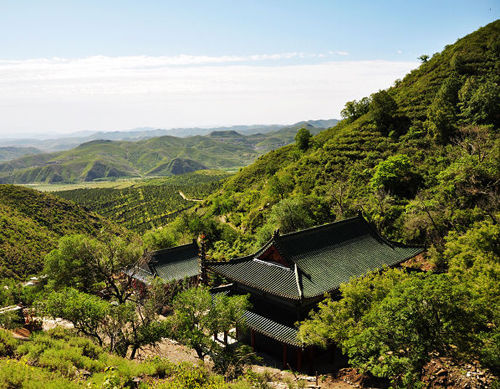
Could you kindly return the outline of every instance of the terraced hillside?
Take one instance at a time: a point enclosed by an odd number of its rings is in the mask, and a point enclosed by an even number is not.
[[[334,127],[315,136],[306,150],[290,145],[267,153],[229,179],[219,191],[208,199],[199,214],[227,221],[247,236],[252,233],[265,239],[275,227],[297,228],[354,215],[361,210],[374,221],[387,237],[412,242],[437,242],[454,226],[465,225],[498,211],[500,97],[500,21],[496,21],[444,48],[385,91],[380,91],[359,101],[348,102],[343,112],[344,120]]]
[[[154,179],[143,182],[139,182],[123,189],[107,188],[98,188],[78,189],[55,192],[52,193],[62,198],[73,201],[82,206],[132,230],[140,232],[165,225],[183,211],[194,206],[197,202],[191,199],[202,199],[219,188],[221,184],[221,180],[229,176],[222,172],[212,172],[208,171],[171,177]]]

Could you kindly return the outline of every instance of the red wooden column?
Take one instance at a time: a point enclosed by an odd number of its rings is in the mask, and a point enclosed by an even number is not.
[[[253,329],[250,330],[251,344],[252,349],[255,353],[255,333]]]
[[[314,347],[312,346],[309,347],[308,356],[308,366],[309,374],[312,374],[313,370],[313,366],[315,361],[315,356]]]
[[[287,367],[287,344],[283,343],[283,368],[286,369]]]
[[[303,349],[299,348],[297,350],[297,369],[299,372],[302,368],[302,350]]]

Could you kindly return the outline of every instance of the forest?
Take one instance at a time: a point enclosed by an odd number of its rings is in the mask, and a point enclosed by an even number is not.
[[[348,367],[370,378],[379,379],[383,387],[414,388],[433,386],[427,371],[435,363],[465,371],[467,365],[475,365],[474,386],[499,388],[500,358],[500,66],[500,21],[496,21],[449,45],[433,56],[421,55],[421,65],[389,88],[345,104],[340,123],[314,136],[307,128],[297,130],[294,143],[268,152],[232,175],[194,173],[183,177],[159,178],[122,189],[80,189],[48,194],[12,185],[0,185],[0,252],[3,283],[0,294],[3,307],[20,303],[42,316],[65,318],[74,329],[35,333],[31,342],[21,343],[4,330],[0,334],[0,381],[8,387],[27,387],[27,381],[51,382],[52,387],[132,387],[131,380],[141,376],[140,387],[177,388],[267,388],[267,378],[246,368],[257,360],[245,345],[222,348],[211,336],[235,327],[249,303],[245,298],[223,296],[215,300],[205,287],[186,289],[181,284],[175,294],[164,294],[166,285],[155,281],[145,297],[116,275],[120,270],[133,268],[151,250],[175,246],[204,236],[211,261],[225,261],[254,252],[269,240],[276,228],[285,233],[352,217],[360,212],[383,236],[397,242],[425,246],[426,252],[407,268],[384,268],[341,285],[338,296],[327,296],[306,320],[296,323],[301,343],[325,348],[334,343],[347,359]],[[210,372],[203,366],[178,365],[156,358],[134,360],[145,347],[157,345],[166,336],[194,350],[199,360],[212,360],[213,368]],[[44,274],[44,279],[32,288],[16,288],[17,283]],[[15,317],[2,315],[3,327],[15,326]],[[159,306],[170,309],[165,320],[159,320]],[[298,380],[287,387],[305,385]],[[214,278],[211,287],[222,281]]]

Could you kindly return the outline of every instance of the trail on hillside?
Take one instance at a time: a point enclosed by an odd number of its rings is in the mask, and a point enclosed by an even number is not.
[[[179,191],[179,195],[185,200],[188,201],[201,202],[204,200],[200,199],[193,199],[189,198],[181,191]]]

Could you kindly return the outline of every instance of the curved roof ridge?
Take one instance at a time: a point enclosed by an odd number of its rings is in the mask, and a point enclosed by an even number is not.
[[[327,223],[321,225],[303,229],[280,235],[281,238],[292,237],[290,236],[298,235],[305,232],[310,232],[323,229],[327,227],[330,227],[336,225],[344,224],[344,223],[361,219],[366,221],[362,216],[358,215],[353,217]]]
[[[167,253],[178,251],[188,248],[189,246],[193,246],[197,249],[199,249],[198,245],[193,240],[192,242],[182,245],[171,247],[166,248],[158,250],[152,251],[150,253],[151,256],[160,255]]]

